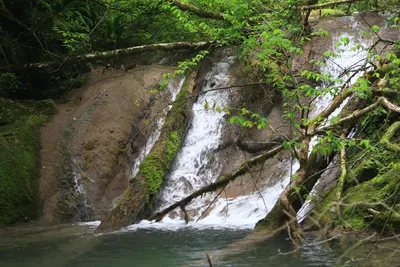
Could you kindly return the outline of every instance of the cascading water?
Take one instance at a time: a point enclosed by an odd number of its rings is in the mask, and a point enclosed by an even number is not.
[[[349,42],[346,46],[341,46],[339,51],[335,51],[339,56],[334,58],[330,58],[325,67],[320,71],[330,73],[334,79],[339,77],[344,81],[349,80],[347,85],[351,85],[355,83],[359,77],[363,76],[363,71],[358,71],[354,76],[352,70],[356,70],[362,67],[366,64],[367,56],[367,51],[364,49],[354,49],[358,43],[360,44],[365,48],[370,46],[371,42],[369,39],[362,39],[348,33],[341,33],[343,34],[333,39],[333,47],[344,38],[348,38]],[[326,94],[318,98],[317,102],[310,115],[313,118],[326,108],[332,100],[333,96],[329,94]],[[316,195],[320,191],[320,182],[324,180],[324,177],[331,177],[331,170],[336,169],[335,167],[338,163],[338,159],[336,157],[329,165],[326,172],[323,173],[310,193],[311,196]],[[299,222],[303,221],[310,210],[313,207],[308,199],[299,211],[297,215]],[[348,97],[329,117],[326,121],[326,124],[329,124],[330,119],[339,115],[342,110],[349,100]],[[309,154],[320,139],[318,136],[314,136],[311,140]]]
[[[75,158],[73,158],[72,161],[72,173],[74,180],[75,186],[75,190],[78,194],[80,198],[78,204],[79,208],[79,212],[78,216],[81,221],[86,221],[90,219],[91,208],[87,201],[85,188],[84,187],[80,171],[79,170],[79,166],[77,163]]]
[[[201,94],[193,105],[192,109],[193,113],[193,117],[190,128],[187,134],[183,145],[177,156],[175,163],[170,174],[167,178],[167,183],[159,198],[163,208],[179,200],[188,194],[214,181],[218,176],[220,172],[218,161],[213,158],[213,153],[220,143],[223,127],[223,121],[224,113],[212,110],[210,106],[216,106],[220,107],[228,104],[229,93],[223,90],[217,90]],[[211,89],[225,86],[229,80],[229,69],[235,59],[233,57],[229,57],[215,64],[206,77],[201,92],[205,92]],[[192,216],[199,216],[207,202],[207,198],[204,198],[188,206],[187,210],[194,214]],[[176,210],[169,215],[172,218],[181,219]],[[210,109],[204,107],[209,105]]]
[[[137,157],[134,162],[131,175],[131,180],[138,174],[140,165],[148,154],[149,154],[161,135],[161,130],[165,122],[166,116],[168,112],[172,107],[172,105],[168,105],[168,107],[164,108],[159,115],[156,122],[155,127],[147,140],[145,145],[141,148],[139,153]],[[184,83],[185,79],[183,78],[179,80],[171,82],[167,85],[167,89],[166,93],[170,94],[170,99],[171,103],[174,102]],[[122,195],[113,200],[113,208],[115,208],[118,204]]]
[[[162,125],[163,127],[168,111],[173,107],[169,104],[168,108],[164,108],[161,114],[157,120],[155,128],[150,135],[144,147],[140,151],[138,156],[135,161],[132,171],[131,177],[133,178],[138,174],[140,165],[144,159],[150,152],[159,138],[161,133]],[[181,79],[177,84],[171,83],[168,84],[167,89],[171,97],[171,102],[175,101],[177,95],[182,87],[183,83],[184,83],[185,79]]]

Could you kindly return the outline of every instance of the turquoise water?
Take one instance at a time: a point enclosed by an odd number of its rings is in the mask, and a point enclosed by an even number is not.
[[[293,250],[291,243],[283,236],[274,238],[257,247],[242,246],[238,249],[241,253],[234,252],[229,246],[249,234],[250,230],[218,229],[204,229],[184,228],[172,231],[156,229],[139,229],[129,232],[119,232],[111,234],[95,235],[92,229],[82,226],[65,226],[50,230],[45,230],[27,234],[18,233],[0,236],[0,267],[38,266],[63,266],[67,267],[80,266],[97,266],[102,267],[117,266],[208,266],[205,252],[210,254],[214,266],[342,266],[347,261],[356,255],[355,253],[344,257],[341,263],[336,262],[344,250],[339,246],[339,242],[316,244],[314,237],[308,236],[304,248],[286,255],[278,255]],[[390,266],[388,265],[374,265],[370,261],[362,265],[349,263],[349,266]],[[218,251],[223,251],[225,256],[218,256]]]

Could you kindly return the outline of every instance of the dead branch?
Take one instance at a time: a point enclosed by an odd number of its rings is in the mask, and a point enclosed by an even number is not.
[[[154,51],[164,51],[182,49],[196,49],[205,48],[217,43],[215,42],[176,42],[172,43],[165,43],[145,45],[126,48],[108,51],[100,52],[95,52],[83,55],[72,57],[67,57],[62,60],[62,64],[80,63],[121,57],[129,55],[138,54]],[[26,64],[22,66],[5,66],[8,70],[9,68],[16,69],[42,69],[51,67],[59,65],[61,61],[51,61],[47,62],[33,63]]]
[[[320,4],[303,6],[301,8],[302,11],[308,11],[317,9],[321,9],[330,7],[334,7],[338,5],[347,4],[351,4],[361,0],[340,0],[342,1],[337,1]]]
[[[177,0],[165,0],[163,1],[167,2],[183,11],[186,11],[194,14],[200,17],[220,20],[224,20],[224,15],[220,13],[204,10],[193,5],[186,3],[182,3],[181,1]]]
[[[340,160],[341,174],[339,178],[338,190],[337,192],[336,199],[338,202],[341,198],[341,195],[342,193],[346,175],[347,175],[346,160],[346,156],[345,147],[343,144],[342,147],[340,151]],[[346,137],[347,133],[348,132],[342,132],[341,137],[343,139]]]
[[[354,111],[349,115],[341,119],[337,122],[331,125],[326,126],[315,130],[311,135],[319,134],[323,134],[327,131],[337,127],[342,126],[351,122],[352,122],[368,113],[375,109],[380,105],[386,108],[391,111],[398,113],[400,113],[400,107],[390,102],[387,98],[383,97],[379,97],[374,103],[370,105],[363,109]]]
[[[283,143],[286,139],[282,137],[278,137],[268,142],[252,142],[240,141],[238,142],[238,146],[240,149],[250,153],[257,153],[263,151],[265,151]]]

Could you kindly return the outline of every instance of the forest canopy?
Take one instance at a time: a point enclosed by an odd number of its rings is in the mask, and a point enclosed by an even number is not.
[[[76,65],[62,64],[68,58],[94,52],[99,52],[150,44],[179,42],[218,41],[219,45],[241,45],[245,53],[251,51],[261,38],[266,38],[267,28],[284,31],[288,39],[301,37],[304,31],[304,6],[324,3],[325,1],[274,1],[256,0],[208,1],[200,0],[194,1],[174,0],[26,0],[0,0],[0,63],[1,67],[0,96],[23,98],[37,98],[60,97],[73,87],[81,84],[80,74],[91,66],[86,64]],[[394,1],[344,1],[348,5],[338,5],[335,12],[350,13],[371,10],[390,10],[394,12],[399,11],[399,4]],[[59,63],[45,70],[24,70],[23,65],[48,61],[54,61]],[[300,38],[296,44],[301,45]],[[329,13],[330,8],[324,11]]]

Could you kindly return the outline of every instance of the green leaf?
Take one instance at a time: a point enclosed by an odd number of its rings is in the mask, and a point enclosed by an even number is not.
[[[341,41],[343,44],[343,45],[347,46],[349,44],[350,40],[348,37],[343,37],[342,36]]]
[[[375,33],[377,33],[380,29],[380,27],[376,25],[375,25],[371,27],[371,30]]]

